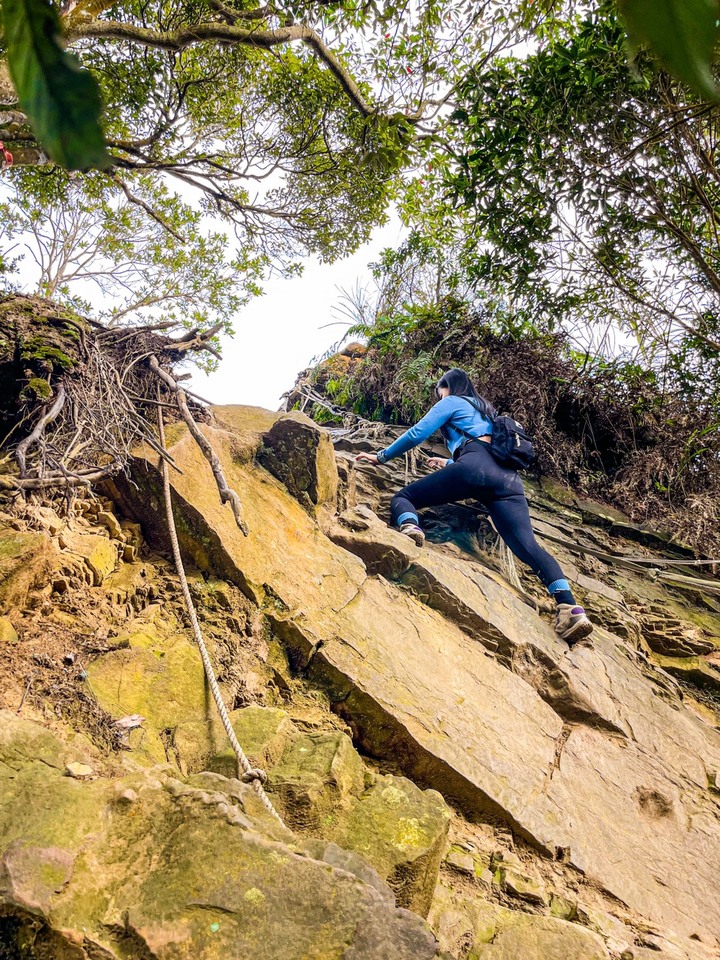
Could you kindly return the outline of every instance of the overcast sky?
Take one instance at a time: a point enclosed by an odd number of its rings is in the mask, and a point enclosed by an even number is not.
[[[223,359],[218,370],[208,376],[196,371],[193,376],[192,389],[215,404],[240,404],[260,406],[272,410],[279,409],[281,395],[292,387],[299,372],[307,367],[312,358],[322,354],[343,336],[346,326],[324,326],[342,319],[332,313],[339,300],[341,289],[353,289],[358,281],[364,286],[370,279],[367,264],[377,259],[381,249],[398,246],[402,238],[402,227],[394,217],[389,224],[375,232],[371,241],[352,256],[330,266],[307,260],[302,277],[272,280],[266,286],[266,294],[250,302],[236,318],[234,340],[224,339]]]

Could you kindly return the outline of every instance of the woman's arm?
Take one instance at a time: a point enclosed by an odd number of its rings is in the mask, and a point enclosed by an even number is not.
[[[378,462],[383,463],[408,451],[426,440],[449,420],[457,408],[457,397],[448,396],[438,401],[422,419],[403,434],[386,449],[378,453]]]

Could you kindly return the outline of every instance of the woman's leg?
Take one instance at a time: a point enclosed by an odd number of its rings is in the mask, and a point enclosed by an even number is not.
[[[517,494],[493,501],[488,506],[489,513],[499,534],[518,558],[535,572],[558,603],[575,603],[570,587],[557,560],[537,542],[532,529],[528,505],[524,494]]]
[[[473,483],[472,471],[459,460],[405,487],[394,496],[391,503],[392,523],[399,526],[407,522],[419,524],[417,510],[423,507],[440,505],[471,497],[477,496],[477,487]]]

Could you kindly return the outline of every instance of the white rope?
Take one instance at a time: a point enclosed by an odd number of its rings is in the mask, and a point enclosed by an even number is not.
[[[167,521],[174,559],[181,585],[187,611],[190,618],[195,638],[199,648],[206,675],[222,722],[238,762],[239,767],[243,772],[240,779],[251,784],[264,806],[280,823],[285,825],[264,790],[262,784],[266,779],[265,772],[252,767],[238,742],[218,686],[214,671],[203,637],[183,566],[172,509],[168,465],[163,457],[161,463],[165,504]],[[165,440],[162,408],[158,408],[158,424],[161,446],[165,449]]]

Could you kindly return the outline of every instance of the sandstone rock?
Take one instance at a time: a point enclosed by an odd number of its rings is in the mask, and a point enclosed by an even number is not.
[[[548,897],[543,884],[538,878],[530,877],[518,870],[510,867],[499,869],[501,886],[511,895],[527,902],[543,905],[548,905]]]
[[[255,459],[263,444],[264,437],[282,414],[257,407],[230,405],[218,405],[210,408],[215,427],[227,431],[231,442],[232,458],[239,463],[247,463]]]
[[[18,640],[18,635],[12,623],[9,618],[4,616],[0,618],[0,644],[15,644]]]
[[[434,791],[422,791],[409,780],[392,776],[382,776],[352,804],[349,813],[337,815],[326,831],[340,846],[352,849],[369,861],[394,890],[398,904],[425,916],[430,906],[450,820],[452,814],[440,794]]]
[[[267,770],[275,765],[279,760],[290,739],[297,734],[297,729],[284,710],[251,705],[229,713],[233,729],[239,742],[252,765]],[[207,769],[234,778],[237,765],[237,760],[234,752],[228,743],[226,747],[208,760]]]
[[[88,667],[88,682],[99,704],[117,719],[134,713],[146,718],[142,728],[132,731],[128,740],[138,758],[151,763],[166,762],[175,763],[185,773],[201,770],[210,756],[219,752],[226,744],[226,736],[207,686],[199,651],[185,637],[174,635],[163,637],[151,627],[125,638],[129,646],[114,650],[94,660]]]
[[[118,561],[117,546],[106,537],[96,534],[82,533],[77,530],[66,529],[60,535],[60,546],[83,558],[92,574],[92,582],[95,586],[100,585],[115,570]]]
[[[556,895],[552,895],[550,901],[550,912],[553,917],[569,921],[576,920],[578,909],[577,903],[564,897]]]
[[[509,917],[507,911],[501,915],[492,943],[478,943],[471,954],[474,960],[516,960],[527,957],[541,957],[545,960],[565,960],[570,957],[574,960],[609,960],[609,954],[601,938],[596,934],[560,919],[518,914]]]
[[[408,569],[414,560],[420,557],[422,551],[410,539],[380,521],[378,517],[366,507],[361,506],[344,512],[330,529],[328,535],[332,541],[360,558],[371,575],[380,575],[391,580],[398,580]]]
[[[206,480],[207,470],[181,432],[172,450],[185,474],[172,479],[183,547],[202,569],[230,578],[259,603],[297,666],[307,667],[309,679],[324,687],[366,751],[403,763],[403,771],[440,790],[474,816],[494,816],[536,846],[582,870],[591,881],[648,918],[686,936],[717,937],[720,925],[711,864],[720,860],[718,822],[708,787],[708,771],[720,769],[720,739],[717,732],[687,711],[666,679],[603,629],[597,629],[592,648],[567,649],[533,611],[476,562],[459,560],[429,547],[414,564],[422,573],[403,588],[366,576],[363,564],[325,539],[311,520],[283,490],[232,461],[232,440],[212,433],[230,481],[244,499],[252,535],[244,541]],[[150,461],[136,476],[141,489],[132,502],[152,520],[161,506]],[[497,661],[469,636],[466,615],[499,644]],[[687,862],[693,863],[694,884],[685,882]]]
[[[302,618],[311,630],[320,630],[331,618],[331,611],[348,603],[366,577],[364,564],[327,540],[298,501],[258,472],[232,458],[233,445],[245,437],[203,427],[222,459],[227,481],[239,493],[251,535],[246,538],[238,528],[230,511],[221,504],[207,463],[183,427],[178,432],[178,440],[170,450],[183,471],[183,475],[172,474],[171,481],[178,508],[178,533],[182,550],[200,570],[234,583],[265,611],[283,619],[291,613]],[[118,499],[129,514],[145,521],[147,534],[155,544],[165,547],[161,485],[154,457],[137,461],[133,477],[138,489],[121,478],[115,480]],[[231,408],[222,408],[223,421]]]
[[[90,778],[94,775],[94,771],[92,767],[79,761],[74,761],[67,763],[65,769],[67,775],[75,779],[81,780]]]
[[[288,490],[305,505],[334,505],[337,497],[338,476],[332,444],[327,433],[304,414],[295,411],[279,417],[263,439],[263,446],[258,455],[259,462],[284,483]]]
[[[694,656],[688,657],[671,657],[653,653],[652,660],[673,676],[683,680],[700,688],[703,688],[720,693],[720,670],[709,663],[701,657]]]
[[[7,523],[0,522],[0,613],[8,613],[26,606],[29,592],[39,585],[44,585],[54,557],[53,547],[44,534],[15,529]]]
[[[362,761],[352,745],[351,738],[339,733],[316,733],[297,736],[287,746],[279,762],[271,769],[267,788],[278,800],[290,827],[316,831],[333,819],[335,807],[348,803],[350,798],[359,796],[364,787],[364,770]]]
[[[249,956],[279,960],[432,960],[436,955],[436,940],[419,918],[396,908],[388,891],[364,882],[348,870],[348,860],[339,868],[293,851],[292,836],[268,815],[249,786],[209,774],[184,782],[170,779],[163,770],[83,783],[62,776],[62,770],[26,756],[33,749],[61,755],[64,748],[48,734],[11,714],[3,714],[0,729],[0,942],[15,956],[30,936],[37,947],[39,928],[47,956],[208,960],[244,960]],[[117,792],[130,789],[138,795],[132,803],[116,803]]]
[[[97,516],[97,522],[106,527],[111,538],[119,540],[123,538],[123,530],[118,520],[112,512],[108,511],[100,511]]]
[[[474,859],[470,854],[455,850],[451,850],[447,855],[445,859],[445,863],[457,870],[470,876],[475,876],[475,863]]]

